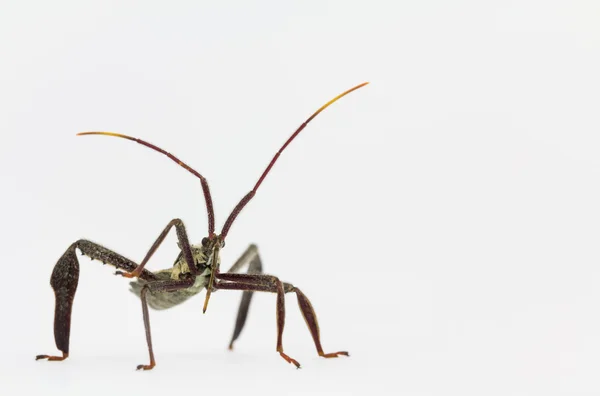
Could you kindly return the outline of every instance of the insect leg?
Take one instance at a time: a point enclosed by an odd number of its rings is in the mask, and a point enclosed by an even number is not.
[[[244,253],[227,272],[232,273],[239,271],[246,265],[248,265],[247,274],[258,274],[262,273],[262,265],[256,245],[250,245]],[[229,346],[229,350],[233,349],[233,344],[239,336],[244,326],[246,321],[250,303],[253,295],[253,291],[244,291],[242,297],[237,316],[234,331]]]
[[[80,250],[82,254],[91,258],[127,271],[134,271],[138,264],[102,246],[87,240],[80,240],[75,242],[68,248],[55,265],[50,282],[55,294],[55,309],[54,328],[55,342],[58,349],[62,352],[62,356],[38,355],[35,360],[44,359],[51,361],[60,361],[66,359],[69,354],[69,345],[72,307],[78,283],[79,273],[79,264],[76,255],[76,249]],[[145,270],[141,272],[140,278],[149,281],[156,280],[155,275]]]
[[[182,220],[178,219],[172,219],[158,237],[138,267],[134,270],[130,272],[125,272],[117,271],[116,274],[129,278],[140,277],[143,271],[145,266],[151,257],[155,252],[166,237],[171,228],[175,226],[178,239],[184,257],[192,275],[197,275],[198,271],[195,265],[188,237]]]
[[[137,370],[143,369],[144,370],[151,370],[156,364],[153,351],[150,326],[147,299],[146,295],[148,291],[153,292],[171,292],[187,288],[193,285],[194,279],[182,281],[158,281],[149,283],[143,286],[140,296],[141,297],[143,317],[146,337],[149,352],[150,364],[146,365],[141,364],[137,366]]]
[[[342,355],[349,356],[348,351],[342,351],[330,353],[324,353],[320,339],[320,332],[317,317],[310,301],[301,290],[288,283],[283,283],[284,293],[292,292],[296,293],[299,307],[311,334],[316,348],[319,355],[326,358],[334,358]],[[277,278],[269,275],[232,274],[231,274],[218,274],[219,278],[224,280],[257,286],[268,289],[272,292],[278,291],[272,287],[278,283],[277,282],[281,283]],[[278,332],[278,351],[281,346],[280,339],[282,334]],[[227,288],[226,283],[221,283],[218,288]]]
[[[340,356],[340,355],[349,356],[348,351],[342,351],[331,353],[324,353],[321,344],[319,327],[315,311],[307,297],[296,287],[292,286],[292,291],[296,293],[298,304],[307,325],[310,331],[319,356],[327,358],[334,358]]]
[[[288,363],[292,363],[298,368],[300,368],[300,363],[283,352],[282,338],[285,321],[285,301],[284,297],[285,291],[284,285],[277,277],[266,275],[238,274],[224,273],[216,275],[217,278],[232,282],[223,282],[217,284],[217,289],[243,290],[246,291],[264,291],[277,293],[276,313],[277,327],[277,351]]]

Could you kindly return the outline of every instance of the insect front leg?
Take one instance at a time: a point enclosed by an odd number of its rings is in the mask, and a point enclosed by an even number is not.
[[[62,356],[38,355],[35,360],[44,359],[51,361],[60,361],[66,359],[69,354],[69,346],[72,306],[78,284],[79,272],[79,265],[75,249],[81,250],[82,254],[91,258],[127,271],[133,271],[137,268],[137,264],[130,260],[102,246],[87,240],[79,240],[69,247],[57,262],[52,273],[50,282],[55,294],[55,306],[54,333],[56,346],[62,352]],[[148,271],[144,270],[140,273],[140,278],[149,281],[156,280],[156,276]]]
[[[240,270],[245,266],[248,265],[247,274],[258,274],[262,273],[262,265],[258,251],[258,247],[252,243],[242,255],[226,273],[234,273]],[[253,293],[253,291],[244,291],[242,297],[237,316],[234,331],[228,349],[233,350],[233,344],[239,336],[246,322],[248,312]]]
[[[164,240],[172,227],[175,226],[178,239],[185,260],[192,275],[197,275],[198,271],[195,265],[188,237],[183,223],[181,219],[172,219],[161,233],[151,247],[139,266],[130,272],[117,271],[115,275],[121,275],[128,278],[140,277],[146,264]]]
[[[144,370],[151,370],[156,364],[153,351],[150,326],[147,299],[147,292],[172,292],[190,287],[194,284],[194,279],[190,279],[183,281],[157,281],[149,283],[143,286],[140,294],[142,306],[144,324],[150,360],[150,364],[146,365],[141,364],[137,366],[137,370],[143,369]]]

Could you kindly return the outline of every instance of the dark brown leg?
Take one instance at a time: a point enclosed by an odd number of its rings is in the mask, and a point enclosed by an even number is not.
[[[153,351],[150,325],[148,307],[146,295],[148,291],[153,292],[171,292],[187,288],[194,284],[194,280],[193,280],[179,281],[160,281],[147,284],[142,288],[140,296],[141,297],[143,317],[150,361],[150,365],[145,365],[141,364],[137,366],[137,370],[143,369],[144,370],[151,370],[156,364]]]
[[[283,352],[282,338],[285,321],[285,312],[284,289],[282,282],[273,276],[268,281],[254,284],[248,283],[223,282],[217,284],[217,289],[241,290],[248,291],[261,291],[276,292],[277,294],[276,312],[277,326],[277,351],[288,363],[292,363],[298,368],[300,368],[300,363]],[[220,274],[216,276],[219,277],[224,276],[224,278],[234,277],[236,275],[241,275],[243,274]],[[243,276],[252,276],[244,274]]]
[[[333,358],[342,355],[349,356],[348,352],[344,351],[329,353],[324,353],[320,340],[320,334],[318,322],[315,311],[307,297],[297,288],[290,284],[280,282],[278,278],[268,275],[236,274],[225,273],[217,275],[218,278],[226,281],[235,282],[238,284],[249,285],[252,287],[258,287],[250,290],[278,292],[278,345],[278,350],[281,354],[283,350],[279,351],[283,325],[281,327],[281,334],[279,331],[279,314],[285,315],[285,309],[284,302],[279,301],[280,295],[277,284],[281,284],[285,293],[295,292],[297,297],[299,306],[308,328],[311,333],[316,348],[319,355],[326,358]],[[220,283],[217,288],[229,288],[226,283]],[[284,309],[279,309],[280,304]]]
[[[326,358],[334,358],[340,356],[340,355],[349,356],[348,351],[343,351],[331,353],[324,353],[321,344],[319,327],[315,311],[307,297],[297,288],[293,287],[292,291],[296,293],[298,304],[307,325],[310,331],[316,348],[319,355]]]
[[[227,272],[232,273],[239,271],[246,265],[248,265],[247,274],[258,274],[262,273],[262,266],[256,245],[250,245],[244,253]],[[228,349],[233,350],[233,344],[239,336],[246,322],[247,316],[253,293],[253,291],[244,291],[242,297],[237,316],[234,331]]]
[[[69,346],[72,306],[78,283],[79,273],[79,264],[76,255],[76,249],[80,250],[82,254],[91,258],[127,271],[134,271],[138,264],[102,246],[86,240],[79,240],[71,245],[58,261],[54,268],[50,282],[55,294],[55,308],[54,331],[56,347],[62,352],[62,356],[38,355],[35,360],[44,359],[51,361],[61,361],[69,357]],[[147,281],[152,281],[157,279],[155,275],[143,269],[139,277]]]
[[[172,219],[158,237],[138,267],[133,271],[129,273],[125,272],[117,271],[116,274],[129,278],[139,277],[143,271],[146,264],[164,240],[172,227],[175,226],[178,239],[183,256],[189,268],[192,275],[197,275],[198,271],[195,265],[188,237],[182,220],[178,219]]]

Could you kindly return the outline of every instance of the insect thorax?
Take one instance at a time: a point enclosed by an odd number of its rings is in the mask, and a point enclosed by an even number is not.
[[[197,269],[201,272],[196,276],[194,284],[188,288],[172,292],[151,292],[146,295],[148,304],[151,308],[159,310],[170,308],[183,302],[202,291],[207,285],[210,274],[209,261],[203,250],[202,245],[191,245],[193,259]],[[181,276],[190,273],[189,267],[181,251],[172,267],[155,272],[158,280],[179,280]],[[140,297],[141,289],[147,282],[141,279],[130,282],[131,292]]]
[[[169,271],[171,279],[176,280],[180,279],[180,275],[190,273],[189,267],[182,253],[180,252],[172,268],[164,270],[162,271]],[[201,245],[191,245],[191,249],[193,258],[196,268],[200,270],[207,265],[207,257],[205,254]],[[181,249],[181,247],[178,242],[179,249]]]

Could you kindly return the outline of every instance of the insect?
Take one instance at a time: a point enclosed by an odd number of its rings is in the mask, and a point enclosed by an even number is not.
[[[321,112],[342,97],[368,84],[364,82],[333,98],[314,113],[293,133],[274,156],[252,189],[237,204],[226,220],[220,234],[216,234],[212,199],[207,181],[203,176],[173,155],[152,144],[137,138],[110,132],[84,132],[77,135],[105,135],[131,140],[165,155],[200,179],[208,215],[208,236],[203,238],[200,244],[190,244],[183,222],[179,219],[174,219],[164,228],[139,265],[119,254],[91,241],[82,239],[73,243],[59,259],[54,268],[50,282],[55,294],[54,336],[57,348],[62,352],[62,356],[37,355],[35,360],[63,361],[69,356],[69,346],[72,306],[78,283],[79,265],[76,255],[77,249],[84,255],[117,268],[115,275],[133,279],[130,283],[131,291],[141,299],[144,324],[150,363],[138,365],[137,369],[150,370],[156,365],[151,336],[148,307],[159,310],[173,307],[206,289],[203,312],[206,312],[211,293],[218,290],[239,290],[243,292],[229,349],[232,349],[245,324],[252,296],[255,291],[276,293],[277,351],[283,359],[299,368],[299,362],[284,353],[282,338],[285,321],[284,294],[292,292],[296,294],[300,310],[310,331],[319,356],[330,358],[350,355],[345,351],[325,353],[321,345],[318,322],[315,312],[308,298],[294,285],[280,281],[277,277],[264,274],[257,247],[251,244],[227,272],[220,272],[220,252],[224,248],[226,238],[235,219],[253,197],[282,152],[306,126],[313,119]],[[154,272],[144,269],[147,263],[173,227],[176,231],[180,252],[172,267]],[[237,273],[246,267],[247,273]]]

